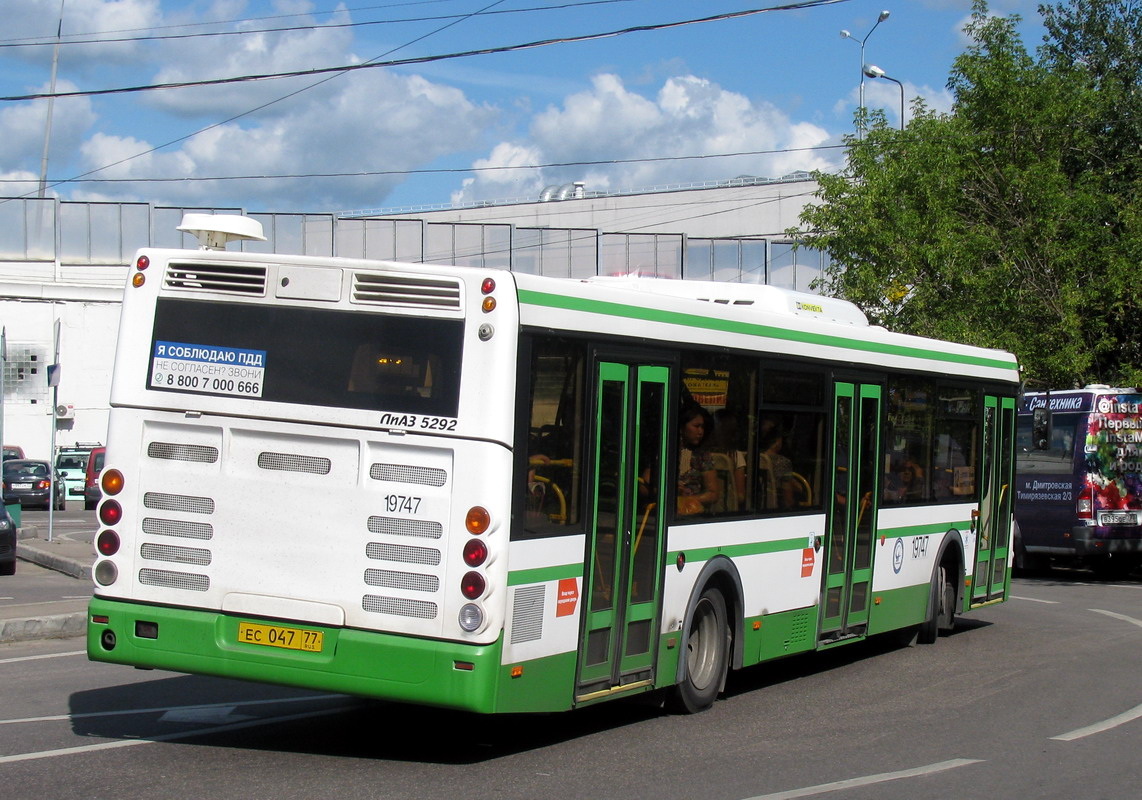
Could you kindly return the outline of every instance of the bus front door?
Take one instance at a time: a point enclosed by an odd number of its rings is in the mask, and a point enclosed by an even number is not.
[[[880,407],[882,394],[881,385],[836,382],[834,386],[833,471],[833,489],[824,542],[824,566],[822,586],[819,642],[823,645],[865,636],[867,630],[878,501],[878,468]]]
[[[1002,599],[1005,595],[1008,576],[1012,503],[1012,459],[1015,416],[1015,399],[985,395],[984,402],[982,481],[979,507],[975,515],[976,541],[974,573],[972,579],[970,605],[977,605]]]
[[[653,685],[664,540],[664,519],[661,498],[665,475],[668,367],[606,361],[598,364],[594,450],[595,454],[593,505],[585,558],[585,602],[576,702],[588,702],[618,692]]]

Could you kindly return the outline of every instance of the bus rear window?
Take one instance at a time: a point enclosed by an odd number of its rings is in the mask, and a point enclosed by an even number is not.
[[[377,410],[454,417],[458,409],[463,330],[463,321],[323,309],[160,298],[157,302],[147,388],[175,392],[243,397],[302,405]]]

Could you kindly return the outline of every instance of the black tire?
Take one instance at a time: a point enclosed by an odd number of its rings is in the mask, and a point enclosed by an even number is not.
[[[730,638],[725,601],[721,592],[715,588],[706,588],[698,599],[685,640],[682,656],[685,660],[682,681],[674,687],[667,705],[678,713],[696,713],[706,710],[714,703],[723,686],[728,666]]]
[[[96,509],[97,503],[92,501],[85,500],[84,507],[85,511],[92,511]]]
[[[946,619],[949,631],[954,623],[954,587],[948,583],[945,568],[942,564],[937,569],[930,588],[929,605],[929,616],[920,626],[918,630],[918,642],[922,644],[932,644],[936,641]],[[950,588],[952,601],[948,599]]]
[[[16,574],[16,559],[11,562],[4,564],[0,564],[0,575],[12,576]]]

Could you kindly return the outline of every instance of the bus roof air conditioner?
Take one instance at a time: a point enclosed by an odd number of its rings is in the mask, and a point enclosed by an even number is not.
[[[201,250],[225,250],[228,243],[232,241],[266,241],[261,223],[248,217],[239,215],[222,215],[195,213],[186,213],[177,230],[192,234],[198,238]]]

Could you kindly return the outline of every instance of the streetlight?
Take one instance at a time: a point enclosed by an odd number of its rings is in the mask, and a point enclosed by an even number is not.
[[[855,37],[850,31],[842,29],[840,35],[842,39],[851,39],[860,44],[860,60],[861,74],[859,86],[859,107],[862,112],[864,108],[864,78],[865,74],[864,69],[865,62],[864,55],[865,44],[872,34],[881,23],[889,18],[890,14],[889,10],[882,10],[880,13],[876,22],[863,39]],[[862,132],[863,128],[858,125],[858,138]]]
[[[905,98],[904,87],[900,81],[887,75],[884,70],[875,65],[865,65],[863,69],[863,74],[873,79],[880,78],[896,83],[900,90],[900,127],[902,131],[905,126]]]

